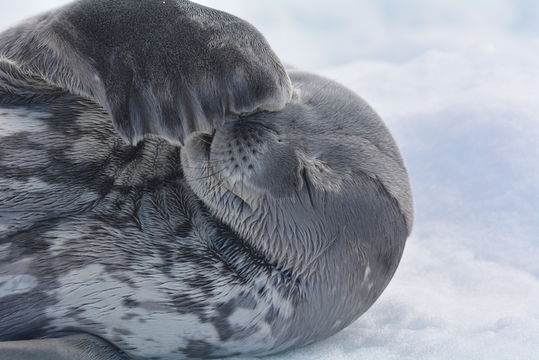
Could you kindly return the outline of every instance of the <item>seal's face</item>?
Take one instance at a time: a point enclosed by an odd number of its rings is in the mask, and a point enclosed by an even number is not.
[[[407,184],[398,181],[405,172],[399,153],[390,137],[385,138],[386,130],[376,116],[359,97],[330,81],[296,72],[290,72],[291,78],[296,90],[293,100],[280,112],[262,112],[246,116],[228,116],[224,124],[210,133],[194,133],[187,140],[182,152],[182,165],[189,185],[209,207],[217,217],[232,227],[238,234],[247,239],[256,239],[255,247],[273,261],[297,274],[308,273],[322,250],[331,243],[331,239],[342,238],[342,219],[366,207],[365,202],[379,203],[379,198],[362,196],[367,179],[379,181],[381,189],[395,199],[406,218],[411,223],[410,207]],[[350,241],[355,241],[353,225],[349,225]]]
[[[343,157],[339,163],[331,162],[331,157],[338,156],[335,152],[340,152],[346,156],[346,139],[341,139],[339,147],[334,141],[340,135],[318,132],[310,123],[317,118],[306,106],[299,104],[289,104],[286,109],[278,113],[261,113],[246,117],[229,116],[224,124],[211,135],[198,133],[191,138],[186,145],[184,170],[189,174],[193,174],[193,170],[207,169],[207,177],[191,178],[193,187],[209,186],[214,182],[219,183],[215,188],[209,187],[205,197],[214,196],[226,206],[227,194],[243,202],[252,209],[259,207],[263,203],[271,201],[283,201],[297,197],[296,193],[305,186],[311,191],[339,191],[339,185],[351,171],[351,167]]]

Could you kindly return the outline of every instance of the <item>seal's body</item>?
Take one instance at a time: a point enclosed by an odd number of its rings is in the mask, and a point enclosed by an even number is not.
[[[107,359],[128,356],[163,359],[270,354],[314,342],[340,331],[367,310],[384,290],[397,268],[412,223],[410,190],[403,162],[391,136],[377,115],[357,96],[331,81],[298,71],[285,72],[269,50],[262,51],[269,67],[247,72],[246,81],[252,88],[248,101],[229,100],[246,90],[240,83],[213,95],[228,100],[217,113],[194,89],[188,100],[178,103],[177,125],[163,115],[151,117],[148,111],[163,110],[170,88],[161,89],[147,77],[137,75],[141,64],[135,59],[129,84],[142,89],[125,102],[113,93],[126,90],[106,81],[95,53],[89,63],[81,62],[89,47],[67,56],[51,50],[52,63],[25,57],[37,38],[26,25],[3,36],[5,59],[0,60],[0,342],[0,359],[43,359],[46,353],[55,358]],[[58,26],[63,14],[84,19],[88,6],[106,6],[107,0],[79,4],[37,22]],[[73,64],[80,64],[97,78],[92,86],[79,86],[89,74],[74,74]],[[202,7],[189,16],[218,23],[213,12],[206,18]],[[28,47],[11,39],[22,31]],[[266,82],[276,79],[271,86],[254,86],[251,82]],[[58,36],[39,43],[58,44]],[[70,36],[81,40],[72,27],[68,27]],[[195,83],[196,73],[182,78]],[[147,73],[166,74],[164,69]],[[82,4],[85,12],[74,11]]]

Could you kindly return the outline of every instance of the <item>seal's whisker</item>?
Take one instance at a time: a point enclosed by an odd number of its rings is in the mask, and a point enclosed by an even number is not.
[[[222,160],[216,160],[200,161],[200,162],[204,164],[210,164],[221,163],[225,163],[229,161],[229,160],[224,159]]]
[[[221,180],[215,177],[211,178],[216,182],[215,186],[213,186],[205,191],[202,197],[204,198],[202,199],[207,199],[215,189],[219,188],[225,193],[230,193],[230,191],[226,188]]]
[[[208,162],[201,164],[203,166],[194,166],[182,165],[185,169],[204,170],[208,168],[208,167],[212,167],[212,165],[221,165],[222,163],[226,163],[226,161],[221,161],[223,162]]]
[[[197,178],[191,179],[188,180],[192,181],[196,181],[205,180],[213,177],[221,173],[227,169],[225,168],[222,169],[212,173],[210,173],[205,176]]]

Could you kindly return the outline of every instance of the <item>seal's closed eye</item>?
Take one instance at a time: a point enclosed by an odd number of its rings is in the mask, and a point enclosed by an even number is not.
[[[231,15],[186,1],[155,0],[137,1],[83,0],[35,18],[4,33],[0,41],[0,54],[24,68],[43,76],[47,81],[73,92],[92,98],[110,112],[115,127],[124,140],[134,145],[146,135],[158,135],[178,145],[189,133],[198,130],[207,131],[228,113],[242,114],[265,110],[272,111],[281,109],[290,98],[290,81],[283,66],[260,33],[248,23]]]

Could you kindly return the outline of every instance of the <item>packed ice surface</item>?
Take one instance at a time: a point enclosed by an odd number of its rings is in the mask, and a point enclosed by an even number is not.
[[[397,274],[386,291],[372,309],[347,329],[326,341],[269,359],[307,360],[396,359],[403,360],[539,359],[539,39],[539,2],[522,0],[431,1],[427,0],[382,1],[334,0],[282,0],[262,1],[240,0],[206,0],[199,2],[233,13],[250,21],[264,33],[282,59],[296,66],[319,72],[337,80],[356,91],[380,113],[397,140],[408,165],[415,195],[416,223]],[[5,26],[33,13],[67,1],[27,1],[1,3],[0,26]]]

